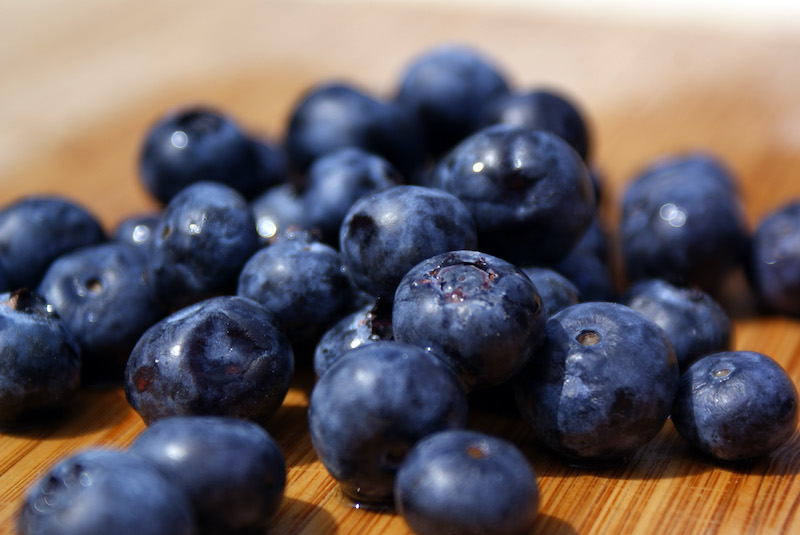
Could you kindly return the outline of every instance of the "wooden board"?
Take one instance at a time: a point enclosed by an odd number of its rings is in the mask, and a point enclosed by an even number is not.
[[[800,39],[788,33],[739,28],[721,30],[688,21],[683,27],[558,17],[506,7],[501,10],[325,3],[248,1],[143,3],[130,1],[62,3],[44,0],[6,4],[0,23],[0,181],[0,203],[34,192],[64,193],[86,205],[110,228],[124,217],[156,206],[139,185],[134,162],[145,128],[167,109],[188,102],[207,102],[230,112],[247,127],[278,139],[292,102],[313,82],[334,77],[352,81],[380,95],[390,95],[407,60],[427,47],[447,40],[473,44],[502,64],[516,87],[552,86],[563,90],[580,102],[591,120],[595,143],[593,160],[607,179],[612,207],[633,172],[656,155],[700,147],[721,155],[740,178],[750,224],[800,192]],[[472,413],[470,425],[513,440],[524,450],[538,474],[542,499],[537,534],[638,533],[800,533],[800,436],[769,457],[737,465],[718,464],[691,451],[668,423],[659,436],[624,464],[593,471],[569,466],[547,452],[515,416],[483,408]],[[285,453],[289,469],[286,496],[272,532],[284,534],[408,533],[402,519],[390,513],[355,509],[342,495],[314,455],[306,428],[306,406],[313,378],[308,372],[299,374],[285,404],[268,426]],[[119,390],[81,391],[65,420],[55,427],[0,434],[0,532],[9,533],[25,488],[60,457],[90,446],[126,448],[144,427]],[[800,323],[795,319],[746,317],[736,320],[735,347],[764,352],[776,358],[800,385]]]

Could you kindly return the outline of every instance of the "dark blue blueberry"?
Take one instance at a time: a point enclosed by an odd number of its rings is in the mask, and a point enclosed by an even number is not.
[[[85,450],[62,460],[32,486],[27,494],[18,519],[17,528],[20,535],[192,535],[197,533],[193,509],[186,495],[154,466],[146,460],[124,452],[108,450]]]
[[[619,298],[610,249],[610,239],[606,231],[596,217],[579,241],[553,268],[566,277],[575,285],[579,292],[581,301],[613,301]]]
[[[244,264],[257,249],[258,241],[254,219],[247,203],[235,190],[221,184],[206,182],[199,182],[191,185],[174,197],[167,206],[162,220],[156,229],[148,255],[148,275],[157,295],[169,308],[177,309],[214,295],[235,293],[238,276]]]
[[[538,514],[539,494],[535,473],[524,455],[514,444],[493,436],[470,430],[448,430],[435,433],[421,440],[411,451],[399,469],[395,484],[395,508],[416,535],[529,535]]]
[[[533,283],[521,270],[501,259],[476,251],[453,251],[427,259],[411,269],[398,285],[392,312],[392,331],[396,340],[426,348],[444,359],[454,370],[470,391],[497,385],[509,380],[529,361],[542,343],[547,312]]]
[[[692,153],[657,162],[636,176],[625,192],[619,229],[624,264],[628,280],[633,281],[651,278],[661,278],[682,286],[697,286],[715,295],[720,285],[733,270],[743,266],[749,235],[740,199],[732,176],[723,165],[704,154]]]
[[[338,245],[339,232],[342,222],[351,206],[361,197],[369,193],[386,189],[400,182],[400,177],[391,164],[383,158],[369,153],[357,148],[344,148],[322,156],[315,161],[308,170],[306,189],[304,195],[306,221],[309,228],[318,229],[327,243]]]
[[[165,418],[148,427],[132,444],[130,453],[139,456],[152,463],[187,495],[197,514],[198,532],[210,535],[233,533],[261,533],[266,531],[283,498],[286,481],[286,466],[282,452],[271,436],[257,424],[234,418],[197,416]]]
[[[531,280],[535,286],[549,317],[565,308],[581,301],[579,291],[576,286],[561,274],[551,269],[538,267],[529,267],[521,269]]]
[[[261,138],[254,138],[252,141],[258,164],[259,170],[258,186],[256,188],[256,193],[260,194],[264,191],[272,187],[285,183],[289,180],[289,171],[288,160],[283,148],[269,140]]]
[[[163,317],[164,311],[148,282],[146,258],[140,248],[121,242],[109,242],[85,247],[61,256],[48,268],[37,291],[55,310],[80,346],[82,358],[82,381],[84,385],[101,383],[120,384],[130,352],[144,331]]]
[[[769,454],[788,440],[794,434],[798,420],[798,393],[795,385],[780,365],[768,356],[750,351],[730,351],[708,355],[695,362],[682,376],[677,391],[672,416],[672,420],[679,434],[696,448],[717,459],[729,461],[747,459]]]
[[[160,118],[146,133],[139,158],[139,169],[142,181],[150,193],[165,205],[181,190],[194,183],[206,181],[223,183],[237,190],[247,197],[254,196],[264,189],[260,151],[256,149],[254,143],[231,118],[216,110],[203,107],[194,107],[175,111]]]
[[[731,341],[732,322],[722,306],[706,293],[696,288],[679,287],[659,279],[638,282],[626,292],[621,302],[651,319],[665,331],[674,349],[679,366],[682,371],[698,359],[708,354],[730,349]]]
[[[447,151],[478,128],[480,111],[489,101],[508,92],[508,85],[499,68],[481,54],[469,47],[458,45],[444,45],[427,51],[414,59],[401,75],[396,101],[411,109],[416,115],[423,127],[428,152],[435,156]]]
[[[35,288],[50,263],[60,255],[83,246],[99,243],[105,240],[105,234],[97,219],[83,208],[70,200],[58,197],[37,196],[24,198],[13,203],[0,210],[0,261],[7,275],[7,288],[15,290],[22,287]]]
[[[779,208],[762,219],[753,235],[749,254],[748,275],[757,297],[768,311],[800,316],[800,202],[795,200]]]
[[[0,294],[0,424],[13,426],[28,423],[26,419],[33,415],[47,416],[61,411],[80,385],[81,360],[79,348],[71,335],[52,307],[36,294],[25,289]]]
[[[663,426],[670,413],[679,376],[678,365],[671,345],[664,331],[645,316],[621,304],[605,302],[589,302],[568,307],[550,318],[546,325],[546,337],[542,348],[518,376],[514,384],[514,390],[520,412],[540,440],[560,455],[577,462],[607,461],[624,457],[654,437]]]
[[[563,139],[549,132],[505,125],[496,125],[479,131],[463,141],[438,163],[433,172],[432,184],[459,198],[467,206],[475,221],[480,249],[518,265],[548,265],[562,259],[582,236],[590,224],[595,213],[595,195],[586,165],[577,153]]]
[[[153,238],[157,226],[163,217],[162,212],[156,213],[147,213],[139,214],[126,218],[120,222],[114,230],[111,236],[114,240],[142,247],[145,251]]]
[[[345,495],[359,503],[386,503],[392,500],[395,475],[404,458],[418,440],[436,431],[462,427],[466,424],[467,408],[466,395],[454,374],[438,359],[421,348],[395,342],[382,342],[368,344],[351,350],[327,370],[313,387],[309,404],[309,431],[315,452],[332,477],[339,482]]]
[[[221,296],[200,302],[174,313],[148,329],[133,349],[126,368],[124,384],[126,399],[147,424],[168,416],[197,415],[231,416],[262,422],[270,417],[281,404],[288,390],[294,369],[294,357],[286,334],[280,330],[274,317],[269,311],[254,301],[236,296]]]
[[[385,158],[406,177],[414,175],[424,162],[424,154],[419,135],[419,127],[412,114],[402,107],[390,102],[380,101],[362,90],[346,83],[327,83],[312,87],[299,99],[290,115],[285,143],[290,163],[298,171],[305,172],[314,160],[327,153],[346,147],[357,147]]]
[[[259,196],[251,202],[250,206],[255,222],[259,243],[263,245],[267,245],[292,228],[309,229],[310,227],[307,221],[307,206],[304,197],[298,193],[296,186],[290,183],[286,183],[269,188]]]
[[[444,252],[463,249],[473,249],[476,245],[475,225],[466,207],[454,196],[441,190],[410,185],[399,185],[361,198],[349,210],[342,225],[340,235],[340,248],[346,268],[358,288],[375,296],[391,300],[402,277],[415,265],[425,259]]]
[[[482,127],[494,124],[506,124],[550,131],[562,138],[574,148],[584,160],[588,162],[589,148],[589,135],[587,125],[583,114],[574,102],[561,92],[545,89],[538,89],[525,92],[509,93],[493,100],[482,110],[480,123]]]

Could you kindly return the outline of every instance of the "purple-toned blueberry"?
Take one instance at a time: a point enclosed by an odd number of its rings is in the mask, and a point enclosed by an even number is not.
[[[466,207],[454,196],[441,190],[411,185],[400,185],[360,198],[349,210],[342,225],[340,235],[340,250],[346,267],[356,287],[374,296],[389,300],[393,298],[397,285],[410,268],[425,259],[451,250],[472,249],[476,246],[475,225]]]
[[[250,203],[258,237],[259,244],[263,246],[273,242],[280,236],[291,229],[310,229],[307,219],[307,208],[305,199],[298,191],[295,185],[290,183],[286,183],[269,188]]]
[[[80,350],[74,339],[51,305],[34,292],[24,289],[0,294],[0,381],[0,425],[18,426],[30,423],[35,416],[49,416],[62,410],[80,385],[81,363]]]
[[[470,391],[498,385],[511,379],[531,358],[542,343],[547,312],[534,285],[522,270],[503,260],[478,251],[452,251],[425,260],[411,269],[398,285],[392,312],[392,331],[396,340],[428,349],[448,363]]]
[[[81,350],[82,360],[82,384],[120,384],[130,352],[145,330],[161,319],[165,312],[148,282],[146,258],[140,248],[121,242],[108,242],[85,247],[63,255],[51,264],[38,287],[37,291],[55,310],[74,337]]]
[[[671,411],[679,375],[678,365],[671,345],[664,331],[644,315],[620,304],[605,302],[588,302],[568,307],[547,320],[545,342],[535,358],[517,377],[514,383],[514,390],[520,412],[540,440],[561,456],[576,462],[602,462],[626,457],[654,437],[664,425]]]
[[[432,184],[456,196],[464,203],[475,221],[480,249],[518,265],[549,265],[563,258],[582,236],[590,224],[595,213],[595,195],[586,165],[574,149],[556,134],[522,127],[495,125],[479,131],[463,141],[438,162],[433,173]]]
[[[494,63],[477,51],[464,45],[448,44],[431,49],[414,58],[401,75],[396,101],[409,108],[418,118],[423,128],[428,153],[437,156],[451,148],[478,128],[480,111],[491,100],[509,91],[505,76]]]
[[[505,440],[476,431],[455,429],[437,432],[419,441],[409,454],[399,469],[395,484],[395,508],[415,535],[437,535],[445,533],[449,535],[527,535],[531,533],[538,514],[539,492],[535,473],[525,456],[515,445]]]
[[[659,279],[653,279],[635,284],[623,296],[621,302],[651,319],[665,331],[674,349],[680,369],[684,371],[695,361],[708,354],[731,349],[732,324],[731,319],[719,303],[701,289],[681,287]]]
[[[175,485],[185,493],[197,514],[198,533],[211,535],[230,533],[253,533],[266,531],[282,500],[286,483],[286,467],[283,454],[274,440],[263,428],[252,422],[233,418],[205,416],[165,418],[154,423],[138,436],[130,448],[130,453],[141,457],[154,465]]]
[[[311,393],[308,416],[311,441],[317,456],[333,478],[338,481],[344,494],[358,503],[391,503],[396,472],[410,450],[418,440],[436,431],[465,426],[467,414],[466,395],[457,378],[443,362],[421,348],[401,343],[380,341],[362,346],[349,351],[319,378]]]
[[[531,280],[535,286],[549,317],[567,307],[580,302],[580,293],[576,286],[568,279],[558,272],[548,268],[536,267],[521,268],[522,270]]]
[[[155,213],[146,213],[138,214],[125,218],[117,225],[112,233],[111,238],[117,241],[140,247],[146,250],[154,235],[156,228],[163,217],[163,213],[159,212]]]
[[[25,287],[35,288],[49,265],[54,260],[60,255],[83,246],[100,243],[106,239],[103,229],[97,219],[85,209],[69,199],[52,196],[36,196],[21,199],[0,210],[0,261],[7,275],[7,289],[14,290]]]
[[[288,338],[278,326],[272,313],[252,300],[236,296],[220,296],[200,302],[175,312],[147,330],[133,349],[125,370],[124,388],[127,400],[147,424],[166,417],[190,415],[227,416],[263,422],[277,410],[287,393],[294,370],[294,357]]]
[[[766,355],[750,351],[729,351],[708,355],[695,362],[681,377],[675,398],[672,420],[679,434],[694,447],[716,459],[731,461],[746,459],[767,455],[785,443],[795,432],[798,420],[798,392],[792,380],[778,363]]]
[[[18,535],[107,535],[193,535],[197,533],[194,511],[186,495],[153,465],[143,459],[120,450],[85,450],[61,460],[29,489],[17,521]]]

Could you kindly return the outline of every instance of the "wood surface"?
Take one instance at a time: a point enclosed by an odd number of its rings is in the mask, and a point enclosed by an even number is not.
[[[37,192],[63,193],[87,206],[110,230],[123,217],[156,207],[137,181],[136,156],[145,128],[168,109],[190,102],[209,103],[229,112],[248,128],[279,140],[292,103],[314,82],[334,78],[348,80],[382,96],[390,96],[406,61],[429,46],[450,40],[473,44],[502,65],[517,88],[548,86],[562,89],[580,103],[590,120],[593,134],[593,161],[605,177],[609,192],[608,218],[613,223],[615,203],[632,173],[660,154],[696,148],[709,149],[725,159],[740,179],[748,222],[753,226],[765,214],[800,193],[800,38],[785,29],[716,27],[690,20],[681,25],[556,16],[515,8],[379,5],[356,2],[132,2],[134,1],[4,2],[0,17],[0,204]],[[739,464],[719,464],[690,450],[668,422],[658,437],[626,462],[600,469],[573,468],[547,452],[512,412],[483,405],[473,410],[469,425],[515,441],[529,458],[539,477],[541,508],[536,534],[679,534],[800,533],[800,436],[766,458]],[[283,449],[289,468],[285,499],[272,532],[282,534],[407,534],[403,520],[388,511],[368,511],[349,504],[313,454],[306,427],[306,408],[313,375],[300,371],[284,404],[267,428]],[[59,458],[87,447],[126,448],[145,426],[118,389],[80,391],[64,420],[54,426],[0,433],[0,533],[13,533],[13,520],[25,489]],[[800,385],[800,324],[795,318],[742,316],[736,320],[735,348],[760,351],[774,357]]]

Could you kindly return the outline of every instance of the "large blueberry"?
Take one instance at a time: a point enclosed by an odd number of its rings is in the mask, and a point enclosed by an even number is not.
[[[168,417],[156,422],[139,435],[130,448],[130,452],[151,462],[187,495],[197,514],[198,531],[209,535],[266,531],[282,500],[286,481],[286,468],[283,454],[271,436],[257,424],[240,419],[221,417]]]
[[[124,384],[126,399],[147,424],[168,416],[193,415],[213,415],[237,417],[262,422],[271,416],[281,404],[288,390],[294,369],[294,357],[287,337],[269,311],[254,301],[236,296],[221,296],[197,303],[174,313],[148,329],[134,347],[126,367]]]
[[[18,518],[17,528],[20,535],[192,535],[197,533],[193,508],[184,492],[146,460],[125,452],[110,450],[85,450],[60,461],[29,489]]]
[[[439,161],[433,172],[432,184],[456,196],[465,204],[475,220],[481,249],[519,265],[538,265],[555,263],[568,253],[586,231],[595,213],[595,195],[586,165],[575,150],[559,137],[549,132],[506,125],[497,125],[480,130],[463,141]]]
[[[786,442],[796,430],[798,418],[798,392],[792,380],[778,363],[764,354],[748,351],[729,351],[708,355],[695,362],[682,376],[677,390],[672,416],[672,420],[679,434],[700,451],[722,460],[740,460],[768,454]]]
[[[493,436],[470,430],[448,430],[435,433],[417,443],[399,469],[395,484],[395,507],[416,535],[529,535],[538,514],[539,494],[535,473],[524,455],[514,444]]]
[[[392,311],[392,330],[396,340],[429,349],[442,358],[453,368],[468,389],[473,390],[497,385],[510,379],[526,364],[541,345],[547,313],[535,286],[521,270],[501,259],[476,251],[453,251],[424,260],[409,271],[398,286]]]
[[[620,304],[605,302],[590,302],[571,306],[552,316],[547,322],[545,340],[542,348],[531,362],[518,376],[514,384],[515,395],[520,412],[542,442],[566,458],[579,461],[604,461],[624,457],[654,437],[662,427],[670,413],[679,376],[678,365],[671,345],[664,331],[644,315]]]
[[[309,405],[309,428],[312,444],[320,460],[347,496],[358,502],[391,502],[396,472],[406,455],[418,440],[436,431],[462,427],[466,424],[467,408],[466,395],[454,374],[439,360],[421,348],[395,342],[374,342],[351,350],[323,374],[312,389]]]
[[[340,235],[340,248],[346,268],[358,288],[375,296],[391,300],[398,284],[407,271],[422,260],[444,252],[463,249],[473,249],[476,245],[475,224],[466,207],[454,196],[441,190],[410,185],[400,185],[362,197],[349,210],[342,225]]]

